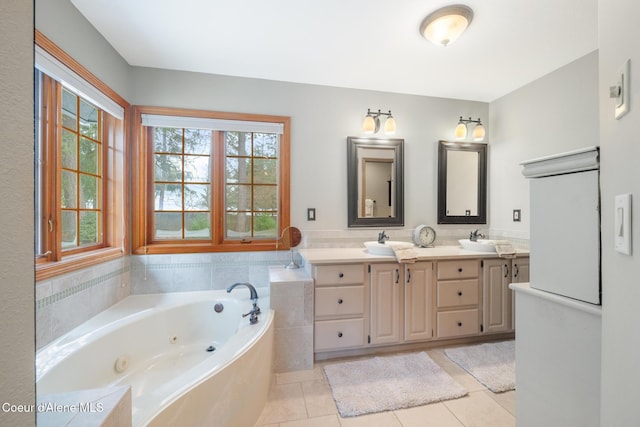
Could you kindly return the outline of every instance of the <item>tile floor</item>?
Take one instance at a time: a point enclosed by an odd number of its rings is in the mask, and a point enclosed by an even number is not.
[[[322,368],[326,363],[332,363],[336,361],[317,362],[312,370],[275,374],[268,401],[256,425],[262,427],[430,427],[515,427],[515,391],[495,394],[488,390],[473,377],[445,356],[443,348],[427,350],[427,354],[470,393],[465,397],[412,408],[347,418],[343,418],[339,415]]]

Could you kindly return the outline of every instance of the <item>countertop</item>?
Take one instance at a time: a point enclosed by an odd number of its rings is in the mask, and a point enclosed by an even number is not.
[[[316,265],[364,262],[396,262],[396,256],[375,255],[368,252],[366,248],[308,248],[299,250],[300,255],[304,258],[307,263]],[[466,250],[459,246],[439,246],[432,248],[421,248],[417,247],[413,248],[417,257],[417,261],[452,259],[485,258],[498,258],[498,254],[494,252],[483,252]],[[530,254],[527,250],[516,249],[516,257],[525,257]]]

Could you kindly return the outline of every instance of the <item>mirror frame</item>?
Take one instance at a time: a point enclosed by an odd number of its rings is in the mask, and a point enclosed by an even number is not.
[[[438,214],[437,216],[438,224],[486,224],[487,214],[487,144],[481,143],[471,143],[459,142],[439,141],[438,150]],[[477,189],[478,199],[478,204],[477,209],[478,215],[474,216],[454,216],[446,214],[447,186],[447,153],[450,151],[466,151],[478,153],[478,185]]]
[[[404,193],[403,178],[404,174],[403,157],[403,153],[404,139],[391,139],[347,137],[347,173],[348,183],[347,187],[348,193],[348,227],[375,227],[404,226]],[[358,172],[358,163],[357,152],[358,148],[368,148],[366,147],[377,148],[386,147],[394,149],[394,154],[393,158],[395,166],[395,195],[396,217],[358,217],[358,185],[359,181]]]

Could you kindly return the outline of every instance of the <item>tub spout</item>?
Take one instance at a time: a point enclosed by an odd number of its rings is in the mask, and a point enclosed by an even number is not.
[[[227,290],[229,294],[235,287],[240,286],[245,286],[249,288],[250,292],[250,297],[253,303],[252,309],[247,313],[242,315],[242,317],[250,316],[249,319],[251,325],[258,323],[258,315],[261,311],[257,304],[258,296],[255,288],[250,283],[246,282],[239,282],[241,283],[236,283],[230,286]]]
[[[250,297],[252,301],[257,302],[258,298],[258,296],[256,290],[253,285],[247,282],[241,282],[233,284],[229,288],[228,286],[227,292],[229,293],[235,288],[238,286],[245,286],[249,288],[250,293]]]

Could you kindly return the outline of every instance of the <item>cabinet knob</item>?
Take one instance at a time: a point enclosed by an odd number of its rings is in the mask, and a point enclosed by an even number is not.
[[[458,291],[457,295],[460,296],[464,295],[463,294],[462,291]]]
[[[337,334],[340,339],[343,335],[343,333],[342,332],[338,332],[338,334]]]
[[[341,298],[338,299],[338,304],[342,304],[343,303],[343,299]]]
[[[341,271],[338,275],[339,278],[343,278],[344,276],[344,275]]]
[[[457,326],[460,327],[462,326],[462,322],[457,322]]]
[[[464,270],[462,268],[458,268],[458,272],[460,273]]]

